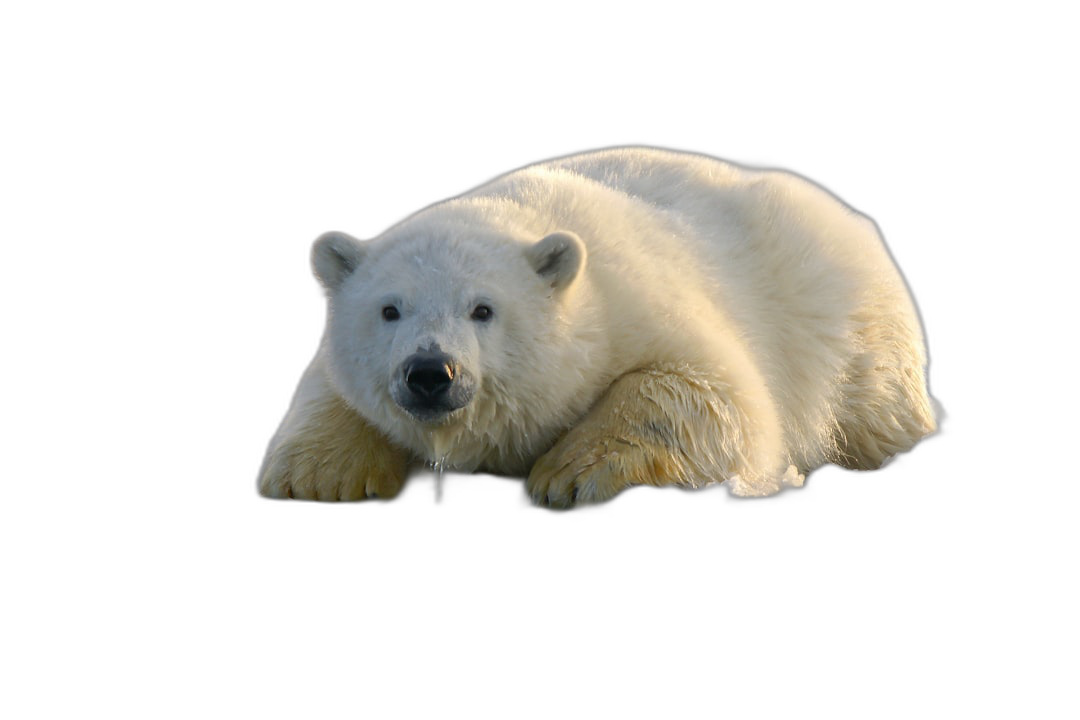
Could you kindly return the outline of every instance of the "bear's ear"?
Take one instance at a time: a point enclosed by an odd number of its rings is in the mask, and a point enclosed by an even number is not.
[[[359,265],[365,251],[363,244],[355,238],[340,232],[326,232],[315,241],[312,249],[311,260],[314,273],[323,286],[329,291],[335,291]]]
[[[576,234],[565,231],[559,231],[550,234],[526,249],[526,257],[535,271],[555,289],[562,289],[571,285],[584,268],[587,252],[584,244]]]

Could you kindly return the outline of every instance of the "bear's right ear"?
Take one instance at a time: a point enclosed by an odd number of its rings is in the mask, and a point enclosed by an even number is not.
[[[326,232],[315,241],[312,249],[311,260],[314,273],[323,286],[329,291],[335,291],[359,265],[365,252],[365,246],[358,240],[342,232]]]

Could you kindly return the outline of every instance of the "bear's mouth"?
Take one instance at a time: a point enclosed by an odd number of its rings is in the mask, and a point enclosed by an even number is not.
[[[391,395],[397,407],[414,420],[426,425],[438,425],[448,423],[460,415],[473,399],[473,384],[459,376],[445,392],[429,395],[412,391],[403,383],[395,383],[391,390]]]
[[[395,400],[400,408],[406,412],[411,418],[426,425],[442,425],[449,424],[460,412],[464,406],[456,407],[436,407],[421,405],[412,405],[404,404],[399,401]]]

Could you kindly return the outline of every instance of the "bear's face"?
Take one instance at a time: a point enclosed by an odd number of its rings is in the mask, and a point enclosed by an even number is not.
[[[326,338],[331,382],[347,401],[397,441],[421,450],[432,429],[450,427],[481,435],[496,403],[512,412],[515,404],[534,403],[543,386],[534,375],[545,372],[545,345],[563,320],[561,298],[581,273],[585,260],[585,246],[571,233],[553,233],[531,245],[471,227],[466,240],[430,232],[361,242],[340,233],[328,233],[318,240],[313,250],[313,269],[328,291],[330,308]]]

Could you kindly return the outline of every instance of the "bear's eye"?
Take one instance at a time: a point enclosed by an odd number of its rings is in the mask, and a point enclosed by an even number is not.
[[[400,312],[395,306],[387,306],[382,308],[381,314],[385,321],[397,321],[400,317]]]
[[[493,311],[488,305],[480,304],[474,308],[471,314],[471,318],[478,321],[484,322],[490,319],[493,315]]]

